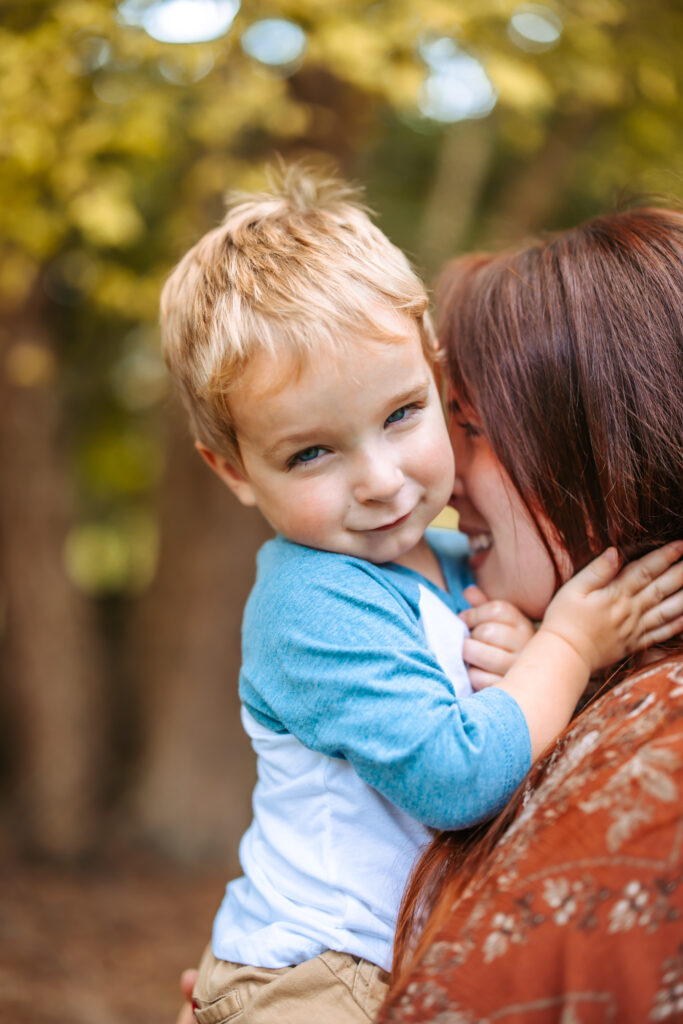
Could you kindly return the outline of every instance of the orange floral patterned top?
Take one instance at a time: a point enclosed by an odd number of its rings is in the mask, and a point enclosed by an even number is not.
[[[683,1021],[683,657],[676,657],[635,673],[586,709],[567,730],[549,756],[548,771],[535,789],[531,782],[522,808],[486,863],[477,871],[411,976],[408,988],[379,1015],[386,1024],[627,1024]]]

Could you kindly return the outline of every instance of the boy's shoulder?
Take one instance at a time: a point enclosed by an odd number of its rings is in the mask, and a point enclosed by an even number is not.
[[[263,545],[257,556],[257,572],[255,590],[267,589],[270,595],[280,592],[289,599],[296,598],[297,593],[323,588],[342,593],[351,585],[362,586],[364,581],[383,582],[388,576],[385,568],[351,555],[325,551],[299,545],[279,535]]]
[[[413,618],[419,603],[419,589],[414,578],[397,567],[376,564],[354,556],[305,547],[278,536],[264,545],[258,553],[256,580],[246,605],[244,624],[247,629],[258,627],[262,634],[274,630],[278,633],[303,629],[303,623],[309,623],[306,628],[319,629],[322,623],[332,631],[349,627],[348,622],[359,623],[367,617],[379,616],[389,620]]]
[[[286,617],[299,615],[314,606],[321,612],[330,612],[342,605],[354,606],[367,612],[394,609],[397,601],[404,610],[416,614],[425,581],[416,574],[392,563],[379,565],[354,556],[301,546],[278,535],[261,547],[257,559],[257,576],[247,607],[249,617],[266,615],[270,618],[279,611]],[[462,606],[462,590],[473,581],[468,564],[468,538],[452,530],[429,529],[428,540],[440,561],[450,593],[448,597],[437,590],[437,594],[449,604],[453,598],[460,611]]]
[[[322,573],[338,571],[341,564],[363,569],[376,570],[380,573],[387,570],[355,556],[326,551],[303,546],[290,541],[279,535],[264,544],[259,551],[257,561],[259,569],[264,571],[281,570],[299,570],[301,566],[314,567]],[[469,546],[468,537],[456,530],[431,526],[426,533],[429,544],[439,557],[461,564],[466,564],[469,554]]]
[[[289,540],[278,533],[274,538],[265,542],[259,550],[257,557],[257,565],[259,572],[278,570],[293,570],[305,565],[311,568],[319,566],[322,570],[333,565],[339,564],[340,560],[360,561],[349,556],[304,546]]]

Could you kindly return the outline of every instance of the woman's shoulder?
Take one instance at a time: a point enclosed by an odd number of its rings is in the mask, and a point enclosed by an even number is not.
[[[420,964],[409,990],[391,1010],[386,1021],[433,1021],[429,1005],[447,1006],[457,1024],[469,1024],[499,1013],[506,1022],[555,1023],[565,1013],[582,1020],[617,1020],[631,1024],[649,1019],[677,1019],[675,987],[683,985],[683,861],[683,659],[681,655],[633,673],[585,709],[542,762],[532,770],[520,810],[488,859],[477,870]]]
[[[631,672],[619,683],[602,694],[598,694],[572,722],[539,768],[539,772],[549,778],[556,774],[563,778],[571,773],[584,778],[589,784],[594,770],[603,765],[608,774],[619,760],[624,760],[647,742],[672,730],[678,732],[683,711],[683,652]],[[604,756],[607,751],[613,751],[609,759]],[[589,748],[595,752],[592,757]]]
[[[494,859],[511,885],[521,884],[541,870],[549,880],[550,857],[558,857],[564,865],[587,864],[591,859],[614,865],[626,858],[654,856],[662,864],[664,836],[658,829],[679,824],[683,802],[683,655],[634,672],[587,707],[530,773],[520,811],[499,844]],[[679,843],[672,830],[668,839]]]
[[[619,857],[625,846],[632,850],[639,834],[644,842],[659,808],[668,819],[670,809],[680,812],[682,792],[677,800],[670,799],[683,785],[683,654],[632,673],[619,684],[592,702],[578,717],[530,775],[523,807],[506,838],[508,843],[518,843],[520,856],[532,856],[532,836],[546,830],[565,855],[570,852],[566,840],[576,841],[577,852],[585,853],[588,844],[596,855]],[[570,818],[578,831],[568,836]]]

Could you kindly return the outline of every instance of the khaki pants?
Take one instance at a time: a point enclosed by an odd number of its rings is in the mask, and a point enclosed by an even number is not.
[[[388,991],[389,974],[370,962],[346,953],[327,951],[317,957],[294,966],[275,969],[248,966],[217,960],[208,947],[202,959],[194,991],[195,1017],[200,1024],[328,1024],[367,1024],[373,1020]]]

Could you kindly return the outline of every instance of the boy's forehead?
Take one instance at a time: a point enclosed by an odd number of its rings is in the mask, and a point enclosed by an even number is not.
[[[370,335],[378,339],[391,338],[398,340],[402,337],[410,337],[417,336],[418,332],[417,325],[414,318],[405,311],[388,302],[382,302],[378,301],[369,307],[367,311],[368,324]]]
[[[242,397],[249,395],[255,400],[263,400],[276,395],[288,386],[296,384],[307,374],[348,377],[353,376],[354,358],[361,351],[370,350],[377,346],[377,350],[413,343],[421,346],[420,334],[415,320],[407,314],[388,306],[377,305],[376,317],[368,318],[367,324],[359,324],[358,328],[339,329],[336,333],[322,331],[318,337],[312,332],[310,342],[297,350],[287,351],[284,347],[278,352],[264,350],[254,353],[231,392],[231,398],[238,393]]]
[[[412,334],[409,328],[401,336],[347,337],[342,344],[327,344],[296,359],[289,352],[284,360],[268,352],[261,352],[251,360],[240,379],[231,390],[228,401],[238,437],[272,431],[288,431],[292,425],[311,418],[323,421],[332,413],[344,408],[357,408],[355,395],[365,394],[367,403],[362,406],[369,413],[373,401],[384,404],[404,395],[414,388],[424,386],[433,378],[433,367],[425,358],[418,329],[414,323]]]

